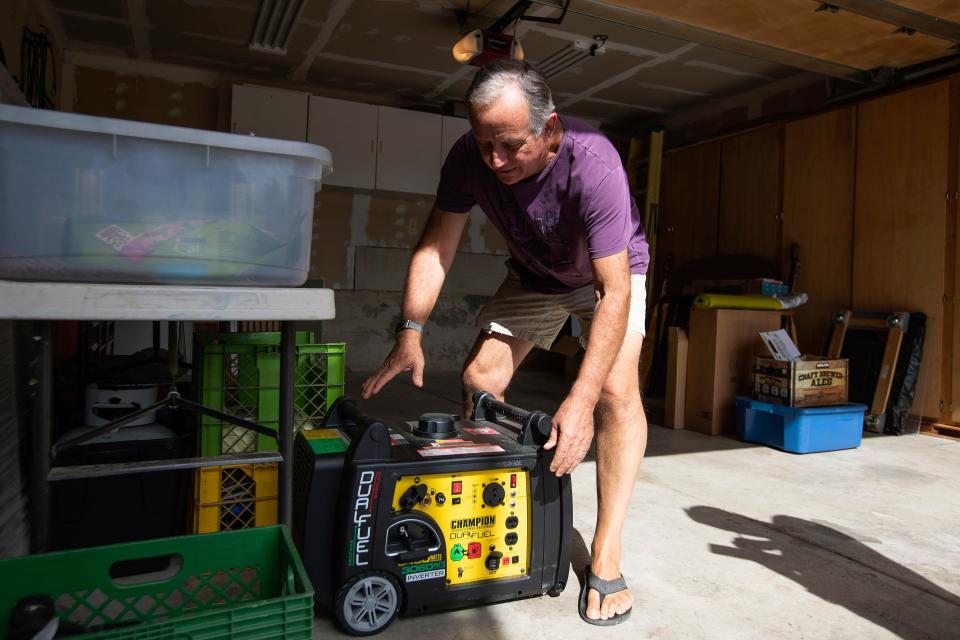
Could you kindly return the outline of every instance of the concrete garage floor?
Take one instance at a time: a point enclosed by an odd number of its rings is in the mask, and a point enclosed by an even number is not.
[[[574,571],[562,595],[395,621],[382,637],[499,640],[534,638],[793,639],[960,638],[960,442],[928,436],[867,437],[861,449],[799,456],[732,440],[651,426],[647,456],[640,471],[625,532],[623,570],[637,600],[631,620],[617,627],[598,628],[581,622],[576,607],[581,571],[586,563],[595,520],[595,466],[591,457],[574,473]],[[427,411],[459,412],[459,374],[427,371],[425,389],[415,389],[406,374],[388,386],[380,396],[362,404],[367,414],[386,420],[410,420]],[[567,388],[561,377],[539,372],[521,372],[508,394],[508,401],[525,408],[554,411]],[[337,633],[331,620],[317,618],[315,638]],[[348,376],[348,394],[358,398],[362,373]]]

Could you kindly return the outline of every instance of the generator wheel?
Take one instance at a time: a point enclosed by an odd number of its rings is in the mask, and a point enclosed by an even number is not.
[[[347,581],[338,592],[336,602],[336,611],[338,622],[343,630],[354,636],[366,636],[378,633],[390,625],[400,609],[401,590],[397,582],[389,573],[378,571],[370,571],[356,576]]]

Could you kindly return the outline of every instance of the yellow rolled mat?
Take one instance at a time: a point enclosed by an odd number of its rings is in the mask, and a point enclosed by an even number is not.
[[[771,296],[751,295],[705,294],[701,294],[694,299],[693,308],[704,309],[719,308],[761,310],[782,310],[783,306],[777,298]]]

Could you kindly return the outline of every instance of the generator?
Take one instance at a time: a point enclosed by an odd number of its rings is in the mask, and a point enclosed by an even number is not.
[[[334,616],[342,630],[352,635],[372,635],[388,627],[397,615],[414,615],[544,595],[560,595],[568,577],[572,518],[572,500],[569,474],[559,478],[548,469],[554,452],[541,449],[551,433],[551,417],[540,411],[526,411],[497,401],[490,393],[477,392],[470,419],[428,412],[415,421],[390,424],[364,415],[353,400],[343,396],[330,408],[323,428],[298,433],[294,448],[293,536],[315,591],[315,608]]]

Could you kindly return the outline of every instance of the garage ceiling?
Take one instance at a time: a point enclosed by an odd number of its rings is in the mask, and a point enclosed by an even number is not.
[[[949,55],[960,36],[960,2],[948,0],[836,0],[830,6],[808,0],[726,0],[720,4],[711,0],[573,0],[561,24],[522,21],[515,26],[529,61],[537,62],[577,40],[591,40],[596,35],[607,36],[607,54],[589,59],[550,79],[559,106],[564,111],[609,122],[625,123],[665,116],[709,100],[733,95],[804,71],[863,81],[878,67],[904,67]],[[487,27],[513,5],[515,0],[305,0],[283,56],[249,49],[260,2],[256,0],[39,0],[49,4],[47,15],[60,20],[68,49],[210,69],[256,81],[293,81],[325,89],[423,105],[461,100],[474,69],[456,64],[449,52],[463,28]],[[559,0],[535,2],[526,14],[544,17],[560,16]]]

